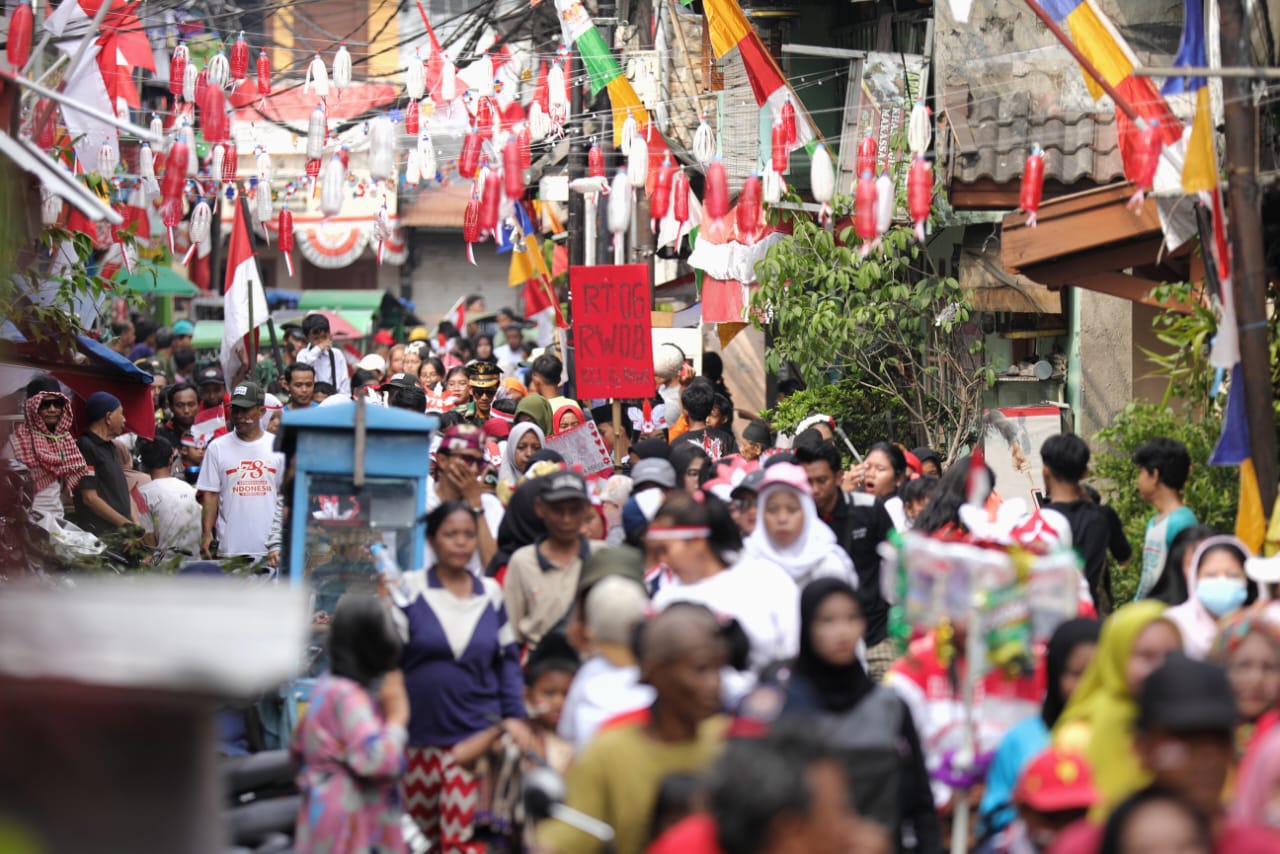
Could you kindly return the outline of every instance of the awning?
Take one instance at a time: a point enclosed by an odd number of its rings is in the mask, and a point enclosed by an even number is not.
[[[0,151],[23,170],[39,179],[40,183],[52,193],[64,199],[92,221],[105,221],[113,225],[123,224],[122,216],[105,203],[72,175],[70,171],[28,140],[0,131]]]
[[[297,309],[364,309],[371,313],[381,307],[385,294],[383,290],[313,290],[300,293],[297,305]]]
[[[167,265],[141,262],[134,266],[134,273],[128,274],[122,268],[115,278],[126,288],[141,294],[155,296],[172,296],[193,297],[199,295],[200,291],[194,284]]]
[[[208,320],[202,319],[196,322],[196,328],[193,334],[191,346],[193,350],[220,350],[223,336],[223,320]]]

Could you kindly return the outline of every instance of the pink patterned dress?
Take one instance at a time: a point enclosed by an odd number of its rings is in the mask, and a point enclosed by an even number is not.
[[[299,769],[296,780],[303,797],[296,823],[295,850],[301,854],[349,854],[371,852],[379,854],[404,854],[407,850],[400,827],[401,812],[397,784],[404,770],[405,728],[386,724],[371,694],[357,682],[329,674],[316,684],[307,713],[296,729],[290,750]]]

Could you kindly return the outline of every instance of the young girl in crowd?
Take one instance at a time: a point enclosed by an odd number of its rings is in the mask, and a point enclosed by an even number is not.
[[[745,540],[743,558],[768,561],[787,572],[801,589],[817,578],[834,577],[856,587],[857,581],[849,555],[838,543],[832,529],[819,519],[805,469],[790,463],[778,463],[766,469],[760,484],[756,507],[757,519],[754,532]]]
[[[541,450],[546,439],[541,429],[535,423],[525,422],[513,426],[508,436],[502,464],[499,473],[499,492],[508,494],[515,489],[524,475],[534,454]]]
[[[428,391],[440,393],[445,374],[443,364],[438,357],[432,356],[423,361],[418,375],[423,387]]]
[[[1100,798],[1093,815],[1100,816],[1149,781],[1149,774],[1141,767],[1133,742],[1133,726],[1137,718],[1139,691],[1147,676],[1163,663],[1168,654],[1181,650],[1182,640],[1175,625],[1165,618],[1166,606],[1161,601],[1146,600],[1126,605],[1114,612],[1102,626],[1096,653],[1058,720],[1053,732],[1055,746],[1084,756],[1091,766]]]
[[[1273,615],[1264,612],[1241,614],[1229,619],[1222,628],[1209,653],[1208,659],[1225,668],[1234,694],[1239,720],[1235,733],[1238,760],[1271,729],[1277,717],[1277,705],[1280,700],[1280,626]]]
[[[470,383],[465,369],[460,364],[448,370],[445,380],[445,393],[454,398],[455,406],[463,406],[470,402]]]
[[[1184,650],[1187,656],[1196,659],[1204,659],[1219,631],[1219,621],[1232,615],[1257,598],[1257,585],[1246,577],[1244,565],[1251,552],[1243,542],[1232,536],[1219,535],[1202,540],[1192,556],[1186,575],[1189,595],[1187,601],[1168,610],[1164,617],[1177,626],[1182,636]]]
[[[1030,762],[1050,746],[1050,734],[1095,654],[1100,630],[1099,623],[1090,619],[1074,619],[1061,624],[1051,637],[1046,654],[1046,693],[1040,714],[1030,717],[1010,730],[1001,742],[988,772],[980,810],[984,835],[999,833],[1017,816],[1012,797],[1019,777]]]
[[[675,441],[671,446],[669,459],[676,472],[676,488],[691,495],[700,490],[702,484],[711,473],[711,459],[701,447],[691,442]]]
[[[856,488],[863,490],[884,502],[885,506],[899,531],[906,530],[908,524],[903,502],[898,493],[908,474],[906,457],[901,448],[888,442],[879,442],[871,446],[862,465],[855,469]]]
[[[297,782],[301,795],[294,843],[296,851],[341,854],[357,851],[405,852],[395,787],[403,771],[409,709],[404,680],[397,668],[402,648],[384,603],[375,597],[350,595],[340,600],[329,629],[330,674],[320,679],[312,693],[307,713],[294,733],[291,750],[298,769]]]
[[[478,522],[466,502],[445,501],[427,516],[427,539],[437,562],[427,570],[405,573],[402,580],[408,604],[392,611],[404,646],[401,664],[412,713],[409,723],[408,767],[404,787],[406,808],[436,850],[470,850],[475,844],[475,815],[478,804],[478,780],[466,764],[489,751],[504,733],[526,750],[536,746],[525,720],[523,680],[518,651],[506,615],[501,588],[493,579],[475,577],[467,568],[477,548]]]

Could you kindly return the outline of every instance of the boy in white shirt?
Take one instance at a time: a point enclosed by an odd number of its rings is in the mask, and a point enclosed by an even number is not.
[[[152,480],[137,487],[137,494],[141,496],[138,521],[145,532],[144,542],[166,554],[178,554],[197,559],[200,555],[202,528],[201,508],[195,488],[184,480],[173,476],[174,448],[166,438],[159,437],[143,446],[140,454],[143,467],[149,471]]]

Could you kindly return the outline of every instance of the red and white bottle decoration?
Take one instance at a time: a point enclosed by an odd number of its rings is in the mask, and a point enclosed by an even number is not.
[[[722,219],[728,214],[730,206],[727,176],[723,162],[717,158],[707,167],[704,198],[703,203],[705,213],[713,221]]]
[[[922,156],[916,156],[913,160],[908,176],[908,212],[913,224],[914,237],[921,243],[925,243],[925,228],[931,209],[933,186],[933,176],[930,163]]]
[[[265,107],[267,97],[271,95],[272,87],[270,58],[265,50],[260,50],[256,64],[256,80],[260,96],[259,107]]]
[[[20,0],[10,17],[7,36],[7,58],[12,70],[21,75],[30,56],[33,30],[33,13],[29,0]]]
[[[180,137],[171,145],[166,158],[166,166],[161,185],[162,217],[167,230],[170,252],[174,255],[174,229],[182,218],[188,160],[190,156],[186,141]]]
[[[229,67],[231,80],[238,83],[247,79],[249,63],[249,49],[242,31],[233,44],[230,53]]]
[[[277,223],[277,232],[278,248],[284,258],[289,278],[294,275],[293,264],[291,254],[294,246],[293,223],[292,213],[287,203],[284,203],[279,211]]]
[[[333,59],[332,68],[332,82],[335,88],[342,90],[348,88],[352,81],[352,58],[344,40],[340,44]]]
[[[624,235],[629,229],[632,212],[631,181],[624,167],[617,171],[613,180],[606,211],[608,228],[613,237],[614,254],[620,253],[623,245]]]
[[[681,234],[690,218],[690,188],[688,178],[682,169],[677,169],[672,179],[671,201],[672,215],[677,223],[677,230],[675,238],[675,246],[679,247]]]
[[[894,184],[887,171],[883,171],[876,180],[876,190],[877,194],[876,207],[876,234],[874,245],[882,248],[883,244],[882,239],[892,225],[896,201]]]
[[[753,174],[745,180],[739,196],[736,212],[736,223],[740,242],[752,244],[758,241],[764,230],[762,211],[762,191],[760,179]]]
[[[1019,203],[1020,209],[1027,214],[1026,226],[1033,228],[1037,226],[1037,213],[1042,197],[1044,177],[1044,164],[1043,153],[1039,145],[1034,145],[1027,158],[1021,178]]]
[[[183,266],[189,265],[200,244],[208,241],[211,231],[212,210],[209,204],[203,197],[198,199],[192,208],[188,223],[189,246],[182,261]]]
[[[819,222],[823,223],[830,219],[832,212],[830,203],[834,194],[835,177],[834,168],[829,153],[824,145],[819,144],[815,149],[811,163],[811,173],[810,178],[812,195],[820,205]]]
[[[872,135],[868,134],[858,143],[856,156],[855,181],[859,181],[862,176],[869,171],[873,176],[876,172],[878,156],[878,143]]]
[[[653,192],[650,198],[651,231],[658,233],[658,224],[666,217],[671,205],[672,186],[676,168],[672,163],[669,153],[665,154],[657,173]]]
[[[346,185],[347,169],[339,153],[335,153],[326,166],[322,177],[321,196],[321,213],[326,219],[337,215],[341,212]]]
[[[386,181],[392,179],[395,173],[395,132],[390,120],[384,116],[379,116],[370,122],[368,137],[369,143],[368,166],[370,177],[373,181]]]
[[[309,64],[304,80],[304,92],[313,92],[322,99],[327,98],[330,86],[328,71],[321,55],[317,52]]]
[[[877,194],[876,182],[869,170],[863,172],[856,185],[854,205],[854,220],[856,233],[862,243],[860,251],[861,256],[865,258],[872,249],[877,236],[876,210]]]
[[[392,227],[387,206],[385,200],[374,216],[373,236],[377,243],[377,264],[382,265],[385,244],[392,238]]]

